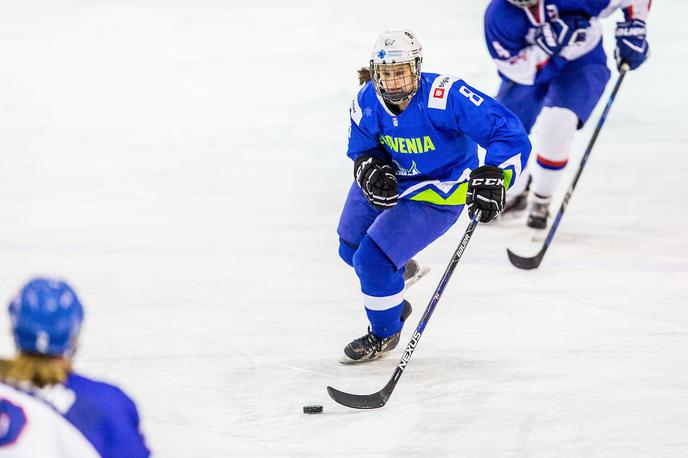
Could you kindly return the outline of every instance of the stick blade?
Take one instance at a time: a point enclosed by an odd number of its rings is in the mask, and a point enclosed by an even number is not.
[[[332,399],[338,403],[347,407],[358,409],[374,409],[383,407],[389,398],[389,395],[384,389],[369,395],[358,395],[342,392],[328,385],[327,389],[328,393]]]
[[[507,249],[507,253],[510,261],[514,266],[520,269],[527,270],[532,270],[538,268],[543,258],[546,248],[546,244],[535,256],[531,257],[523,257],[516,254],[509,249]]]

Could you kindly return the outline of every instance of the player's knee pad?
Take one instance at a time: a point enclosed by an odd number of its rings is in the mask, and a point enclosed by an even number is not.
[[[565,166],[569,156],[578,123],[578,117],[574,112],[568,109],[560,107],[544,107],[539,115],[534,128],[534,140],[533,150],[537,155],[536,159],[538,164],[546,166],[556,166],[560,165]]]
[[[578,122],[578,116],[569,109],[558,107],[544,107],[538,118],[534,131],[534,163],[531,168],[532,180],[531,189],[534,193],[543,196],[551,196],[556,189],[562,176],[563,171],[567,164]]]
[[[393,295],[398,293],[404,289],[403,275],[373,240],[367,234],[361,242],[353,257],[353,265],[361,283],[362,292],[367,295],[381,297]]]
[[[353,258],[356,251],[358,247],[352,243],[344,240],[341,237],[339,240],[339,255],[348,265],[353,267]]]

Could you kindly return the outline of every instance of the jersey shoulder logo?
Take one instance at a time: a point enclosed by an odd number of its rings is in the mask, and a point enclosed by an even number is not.
[[[434,80],[431,87],[428,102],[428,108],[432,108],[436,109],[445,110],[447,103],[449,91],[454,82],[460,79],[459,77],[448,75],[439,75]]]

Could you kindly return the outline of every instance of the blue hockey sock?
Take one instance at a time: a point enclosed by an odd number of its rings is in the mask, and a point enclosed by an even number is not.
[[[399,305],[383,311],[371,310],[366,307],[366,311],[371,327],[372,333],[379,337],[384,338],[388,337],[401,331],[403,324],[401,320],[401,316],[403,308],[403,304],[399,304]]]
[[[395,266],[372,239],[367,234],[361,242],[353,257],[353,264],[361,284],[366,312],[371,325],[371,330],[376,336],[384,338],[392,335],[400,331],[403,325],[401,319],[404,285],[403,270],[398,270]]]

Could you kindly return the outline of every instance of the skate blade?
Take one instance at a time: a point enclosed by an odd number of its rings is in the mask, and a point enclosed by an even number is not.
[[[506,222],[521,219],[526,215],[526,209],[521,210],[512,210],[505,213],[500,213],[496,219],[492,221],[499,222]]]
[[[358,360],[354,360],[350,358],[344,353],[340,359],[339,358],[339,362],[344,365],[349,365],[362,364],[366,363],[385,358],[389,355],[390,352],[386,352],[382,353],[378,353],[375,357]]]
[[[408,288],[414,284],[419,280],[429,273],[430,269],[430,267],[420,267],[417,273],[413,276],[412,277],[405,281],[405,288]]]
[[[540,242],[544,241],[547,234],[547,228],[542,229],[538,229],[530,228],[531,234],[531,241],[534,242],[540,243]]]

